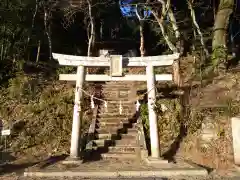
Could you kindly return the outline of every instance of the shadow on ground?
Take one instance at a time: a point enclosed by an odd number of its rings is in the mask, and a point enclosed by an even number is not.
[[[13,173],[13,172],[17,174],[23,174],[25,170],[26,169],[36,165],[37,166],[41,169],[47,168],[47,167],[56,163],[60,161],[62,161],[68,156],[66,155],[61,155],[57,156],[52,156],[48,158],[45,160],[41,161],[31,162],[19,164],[9,163],[1,164],[0,167],[0,175],[3,175]]]
[[[20,174],[24,173],[24,171],[25,169],[35,165],[39,162],[34,162],[36,163],[32,163],[16,164],[8,164],[0,165],[0,176],[5,174],[9,174],[15,172],[16,174]]]
[[[180,129],[179,135],[177,137],[171,145],[168,151],[163,154],[162,157],[170,162],[175,162],[175,158],[174,158],[177,152],[180,147],[181,142],[183,141],[184,137],[186,137],[187,133],[187,130],[185,126],[181,124]]]
[[[0,152],[0,165],[3,164],[5,164],[13,161],[17,159],[13,156],[12,156],[10,152]]]
[[[67,155],[65,154],[57,156],[51,156],[42,162],[40,164],[40,169],[42,169],[47,168],[47,167],[52,165],[60,161],[62,161],[66,159],[67,157]]]
[[[202,168],[206,170],[207,170],[208,174],[209,174],[214,171],[214,169],[203,165],[198,164],[188,160],[185,160],[186,162],[193,165],[193,166],[197,166]]]

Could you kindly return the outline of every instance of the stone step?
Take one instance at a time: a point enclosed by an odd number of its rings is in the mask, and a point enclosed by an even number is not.
[[[120,122],[119,123],[113,124],[103,124],[97,123],[97,128],[95,129],[121,129],[127,127],[131,127],[131,124],[124,124]]]
[[[123,112],[125,111],[130,113],[132,112],[133,114],[136,110],[136,107],[134,106],[122,106],[122,110],[121,114],[120,113],[120,106],[118,105],[113,105],[115,106],[111,105],[107,105],[107,107],[101,106],[99,108],[99,112],[103,113],[101,114],[111,113],[115,113],[120,115],[122,114],[123,116],[124,114]]]
[[[116,113],[100,113],[96,116],[103,118],[113,117],[116,118],[125,118],[129,116],[130,117],[132,116],[128,115],[123,114],[125,115],[122,114],[119,114],[119,112],[114,112]]]
[[[98,126],[103,126],[103,127],[107,126],[114,127],[120,126],[129,127],[130,124],[132,128],[134,125],[135,127],[135,123],[131,123],[128,119],[124,120],[118,119],[118,121],[110,121],[102,119],[96,123]]]
[[[126,134],[130,135],[137,136],[138,132],[137,128],[135,127],[127,129],[127,133]]]
[[[117,145],[116,140],[106,139],[94,139],[96,140],[92,140],[93,144],[93,146],[97,147],[102,148],[109,146],[114,146],[118,145],[122,146],[120,145],[126,145],[123,143],[118,143]],[[124,140],[122,141],[126,141],[128,140]],[[132,143],[135,145],[137,144]]]
[[[108,113],[115,113],[120,115],[120,112],[119,105],[113,105],[115,106],[110,105],[109,107],[109,105],[105,108],[104,106],[100,106],[99,111],[99,113],[105,114]],[[135,113],[136,109],[135,106],[122,106],[122,110],[121,114],[123,115],[125,111],[126,112],[129,114],[130,113]]]
[[[123,84],[119,83],[111,84],[104,83],[106,84],[101,84],[101,86],[102,88],[107,87],[115,87],[122,88],[120,87],[124,88],[128,88],[132,87],[132,84]]]
[[[100,123],[100,121],[105,122],[120,122],[126,120],[130,119],[129,118],[125,116],[126,117],[97,117],[97,119]]]
[[[108,100],[107,103],[108,106],[114,105],[114,106],[118,105],[119,107],[120,101],[119,100],[115,100],[103,98],[103,100]],[[127,100],[125,101],[121,101],[122,106],[128,106],[135,105],[135,101],[131,101]],[[103,103],[99,106],[104,106],[104,103]]]
[[[102,104],[98,107],[101,109],[105,109],[107,108],[108,110],[113,109],[117,109],[119,112],[120,105],[122,108],[123,109],[133,109],[131,110],[136,109],[136,105],[133,103],[122,103],[121,106],[119,102],[113,103],[107,102],[107,106],[106,108],[104,104]]]
[[[113,93],[125,95],[132,93],[131,90],[131,88],[126,87],[120,88],[122,87],[112,86],[107,86],[109,87],[105,86],[107,87],[102,87],[102,88],[101,90],[103,94],[106,93],[112,92]]]
[[[99,147],[103,147],[106,145],[104,144],[108,144],[107,143],[105,139],[94,139],[96,140],[92,140],[92,141],[94,145],[95,146]]]
[[[128,139],[135,139],[137,138],[133,135],[129,134],[122,134],[120,135],[107,133],[105,134],[101,133],[103,134],[96,134],[95,137],[97,139],[113,140]]]
[[[136,139],[137,135],[136,137],[137,134],[122,134],[120,135],[122,139]]]
[[[123,87],[121,88],[127,88],[132,87],[132,84],[128,84],[118,83],[106,83],[101,85],[102,88],[107,87],[121,87],[119,88]]]
[[[136,121],[136,118],[122,119],[104,119],[98,118],[97,121],[97,127],[107,127],[105,126],[110,127],[126,127],[128,128],[135,127],[135,125],[131,125],[133,126],[130,125],[136,123],[137,119]],[[116,126],[113,125],[115,124]],[[105,123],[107,124],[104,124]]]
[[[112,89],[114,90],[109,89],[108,91],[108,89],[103,91],[102,92],[103,97],[108,97],[112,96],[110,97],[124,98],[135,97],[132,95],[134,95],[133,93],[128,90],[129,91],[123,90],[125,91],[121,90],[123,91],[119,90],[116,90]]]
[[[111,128],[104,127],[100,127],[102,128],[97,128],[95,131],[99,134],[118,134],[122,132],[123,132],[123,133],[127,131],[123,129],[121,129],[118,127],[109,127]]]
[[[107,105],[107,107],[101,106],[100,105],[99,112],[104,113],[114,113],[112,112],[117,113],[120,115],[120,106],[118,105]],[[136,107],[132,105],[133,106],[122,106],[122,110],[121,114],[123,115],[125,113],[123,113],[124,111],[131,112],[132,112],[132,113],[136,111]]]
[[[96,134],[95,137],[97,139],[101,139],[108,140],[117,139],[118,137],[118,135],[116,134],[104,133],[100,133],[102,134]]]
[[[131,88],[127,88],[115,87],[105,87],[101,89],[102,94],[106,96],[107,95],[111,94],[111,93],[119,96],[122,97],[128,96],[133,94],[134,93]]]
[[[136,123],[130,123],[129,121],[125,121],[125,123],[120,121],[121,122],[111,122],[101,121],[96,124],[98,128],[109,129],[115,128],[119,129],[126,128],[134,128],[136,127]]]
[[[125,152],[134,153],[138,151],[139,147],[135,146],[130,146],[132,147],[126,146],[109,146],[108,149],[109,152],[112,153],[120,153]]]
[[[113,124],[128,124],[131,122],[127,119],[123,119],[125,120],[119,119],[112,119],[110,120],[106,119],[108,120],[104,119],[106,120],[99,118],[98,117],[96,125],[97,123],[98,127],[103,126],[105,126],[104,122],[105,123],[109,124],[110,127],[111,125],[114,126]]]
[[[118,134],[118,132],[125,132],[123,125],[120,124],[116,126],[99,126],[96,128],[96,132],[106,134],[104,133],[109,133]]]
[[[132,103],[132,104],[134,103],[136,98],[126,97],[120,97],[112,95],[110,96],[103,96],[102,100],[103,98],[104,100],[110,102],[108,103],[119,105],[121,100],[122,103],[122,106],[127,103],[130,103],[128,104]]]
[[[103,106],[105,105],[100,105],[99,108],[100,111],[108,113],[112,111],[113,110],[115,110],[116,113],[121,113],[119,112],[120,110],[120,105],[118,104],[107,104],[107,107]],[[122,115],[124,110],[126,111],[127,109],[130,113],[132,110],[132,112],[136,111],[136,106],[132,104],[133,105],[126,105],[122,104]]]
[[[117,122],[113,121],[114,122],[104,121],[100,121],[96,123],[100,126],[109,126],[114,127],[124,124],[122,121]],[[128,122],[127,120],[126,123]]]
[[[126,138],[125,140],[125,138],[120,140],[114,140],[113,144],[115,145],[113,146],[123,146],[128,147],[137,146],[137,137],[129,139]]]
[[[98,139],[92,140],[92,141],[94,145],[95,146],[99,147],[112,146],[117,146],[132,147],[132,146],[136,147],[137,145],[137,135],[134,137],[130,138],[126,138],[118,140],[106,139]]]
[[[101,157],[104,159],[136,159],[137,157],[138,156],[134,153],[122,153],[124,152],[120,153],[115,153],[107,152],[109,153],[105,153],[101,154]]]
[[[131,121],[133,122],[129,121],[134,119],[128,118],[123,119],[117,118],[111,118],[109,121],[109,118],[100,118],[99,120],[98,118],[97,125],[105,127],[106,126],[115,127],[120,126],[129,127],[129,125],[133,125],[131,127],[135,126],[135,122]],[[116,120],[113,120],[114,119]]]

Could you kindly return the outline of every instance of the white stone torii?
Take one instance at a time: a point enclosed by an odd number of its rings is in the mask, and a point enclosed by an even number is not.
[[[77,74],[60,74],[59,80],[72,81],[76,81],[75,100],[73,118],[71,139],[70,158],[79,158],[79,145],[81,134],[80,136],[81,114],[82,88],[84,80],[87,81],[147,81],[148,99],[149,123],[150,131],[151,153],[152,158],[160,158],[160,150],[158,132],[157,120],[157,116],[154,110],[154,103],[156,98],[155,81],[170,81],[174,80],[175,82],[179,80],[177,76],[178,72],[174,71],[173,74],[154,74],[154,66],[168,66],[178,64],[173,61],[179,58],[179,53],[168,55],[155,56],[139,57],[124,57],[116,55],[112,55],[109,57],[92,57],[78,56],[68,55],[53,53],[53,58],[58,60],[60,65],[77,66]],[[111,75],[85,74],[84,67],[109,67],[110,65],[111,71]],[[123,65],[125,67],[140,67],[146,66],[146,75],[124,75],[123,77],[122,70]]]

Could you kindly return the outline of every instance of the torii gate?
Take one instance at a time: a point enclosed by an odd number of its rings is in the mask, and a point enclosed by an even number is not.
[[[60,65],[77,66],[77,74],[60,74],[60,80],[69,81],[76,81],[75,99],[75,103],[74,107],[72,129],[71,139],[70,158],[74,159],[79,158],[79,146],[80,134],[81,112],[82,90],[83,82],[86,81],[147,81],[148,97],[148,101],[149,121],[150,131],[151,153],[152,158],[160,158],[160,150],[158,132],[157,120],[157,116],[154,110],[154,102],[156,98],[155,81],[173,81],[179,85],[179,70],[178,61],[173,61],[179,59],[179,53],[168,55],[155,56],[139,57],[124,57],[117,55],[111,55],[108,57],[92,57],[78,56],[59,54],[53,53],[53,58],[58,60]],[[123,75],[122,67],[142,67],[146,67],[146,75]],[[85,67],[110,67],[110,75],[89,74],[85,74]],[[154,74],[154,66],[169,66],[173,64],[173,74]]]

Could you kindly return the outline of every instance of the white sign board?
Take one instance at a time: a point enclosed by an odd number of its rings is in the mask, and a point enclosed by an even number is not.
[[[232,123],[232,130],[233,146],[234,158],[235,164],[240,165],[240,117],[234,117],[231,119]]]
[[[113,77],[122,76],[122,56],[118,55],[114,55],[110,56],[110,68],[111,76]]]
[[[10,135],[10,129],[6,130],[2,130],[1,133],[2,136],[6,136]]]

